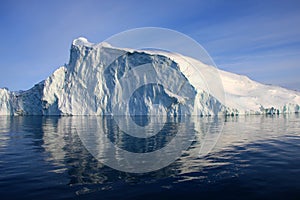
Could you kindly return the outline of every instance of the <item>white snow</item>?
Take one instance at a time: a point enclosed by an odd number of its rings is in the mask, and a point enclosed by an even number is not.
[[[283,113],[300,112],[300,93],[279,87],[261,84],[243,76],[223,71],[207,65],[195,59],[174,53],[150,50],[138,50],[112,47],[109,43],[92,44],[85,38],[81,37],[74,40],[72,44],[69,64],[58,69],[43,82],[36,85],[31,90],[20,92],[11,92],[6,89],[0,89],[0,115],[92,115],[115,114],[115,111],[121,111],[117,114],[144,114],[163,113],[168,115],[183,114],[208,115],[241,114]],[[155,84],[136,92],[137,87],[147,83]],[[139,68],[143,64],[148,67]],[[162,87],[154,85],[158,82]],[[134,92],[135,96],[131,98]]]
[[[238,109],[242,113],[260,113],[263,111],[260,109],[269,109],[273,107],[281,112],[288,112],[287,109],[291,112],[299,112],[300,98],[300,93],[295,91],[287,90],[287,89],[275,86],[261,84],[252,80],[247,77],[223,71],[220,70],[224,88],[226,92],[226,106]]]

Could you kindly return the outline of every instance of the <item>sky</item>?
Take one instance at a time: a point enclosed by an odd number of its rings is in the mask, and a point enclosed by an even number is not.
[[[175,30],[187,35],[195,40],[205,48],[220,69],[248,76],[253,80],[268,84],[277,85],[291,89],[300,91],[300,1],[284,0],[280,1],[256,0],[247,1],[229,0],[212,0],[208,1],[190,0],[153,0],[149,1],[133,0],[122,1],[82,0],[0,0],[0,7],[0,87],[6,87],[11,90],[25,90],[48,77],[56,69],[69,61],[69,53],[72,41],[81,36],[88,38],[92,43],[98,43],[117,33],[130,29],[142,27],[160,27]]]

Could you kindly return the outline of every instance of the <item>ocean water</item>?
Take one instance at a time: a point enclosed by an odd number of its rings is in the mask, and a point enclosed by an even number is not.
[[[294,115],[264,116],[244,116],[221,118],[210,117],[206,118],[192,117],[181,119],[154,120],[155,124],[149,132],[157,127],[162,127],[158,133],[148,138],[134,138],[120,129],[118,122],[127,122],[126,117],[116,120],[111,117],[43,117],[36,116],[0,117],[0,199],[161,199],[260,199],[300,199],[300,115]],[[115,145],[122,149],[141,154],[158,150],[172,144],[172,140],[176,138],[183,142],[190,141],[188,148],[181,150],[182,155],[169,165],[157,170],[143,173],[123,172],[104,165],[99,159],[108,160],[113,158],[121,162],[125,159],[108,152],[106,141],[92,134],[95,130],[103,131],[105,136]],[[145,126],[154,119],[141,117],[132,120],[141,126]],[[163,163],[162,158],[152,158],[153,165]],[[92,148],[87,145],[92,141],[97,141]],[[180,148],[179,144],[173,144],[172,149]],[[171,151],[164,156],[173,156]],[[101,125],[96,127],[92,126],[97,122]]]

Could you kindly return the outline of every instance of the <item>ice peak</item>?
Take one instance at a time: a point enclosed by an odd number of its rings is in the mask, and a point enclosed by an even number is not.
[[[94,44],[89,42],[86,38],[82,37],[78,37],[80,38],[74,39],[72,44],[75,46],[86,46],[90,47],[94,45]]]
[[[92,47],[112,47],[109,43],[105,42],[102,42],[98,44],[92,43],[87,40],[88,39],[84,37],[80,37],[76,39],[74,39],[72,44],[75,46],[79,46]]]

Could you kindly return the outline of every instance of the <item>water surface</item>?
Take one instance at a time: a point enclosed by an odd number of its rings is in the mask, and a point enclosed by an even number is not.
[[[122,172],[104,165],[95,158],[91,154],[84,145],[78,133],[78,121],[89,117],[35,117],[31,116],[9,117],[0,117],[0,199],[105,199],[109,198],[148,199],[167,198],[180,199],[184,198],[245,199],[300,199],[300,115],[281,115],[279,116],[244,116],[224,118],[187,118],[184,124],[182,121],[170,120],[161,125],[165,128],[157,135],[149,139],[135,139],[119,131],[117,124],[109,117],[99,119],[105,124],[107,137],[121,148],[140,153],[150,152],[162,148],[174,139],[179,130],[195,136],[189,148],[183,152],[182,156],[169,166],[153,172],[139,174]],[[213,135],[211,143],[214,147],[210,152],[199,157],[199,150],[204,143],[204,139],[209,134]],[[107,144],[96,143],[100,153],[102,147]],[[111,154],[101,153],[102,158]],[[217,138],[217,144],[213,144]],[[187,139],[183,136],[182,140]]]

